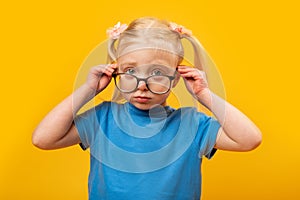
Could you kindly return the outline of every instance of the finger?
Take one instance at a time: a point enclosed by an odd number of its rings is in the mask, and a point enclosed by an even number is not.
[[[113,64],[103,64],[94,66],[93,68],[98,70],[111,69],[116,69],[117,68],[117,64],[115,63],[111,63]]]
[[[98,75],[98,76],[102,76],[104,74],[110,76],[111,76],[113,72],[114,72],[116,67],[115,64],[109,64],[105,65],[99,65],[92,68],[92,73]]]
[[[116,63],[112,63],[112,64],[107,65],[106,70],[107,68],[110,72],[114,72],[117,68],[117,64]]]
[[[184,66],[182,67],[181,67],[177,69],[179,73],[184,74],[185,73],[192,72],[202,74],[206,73],[205,72],[196,68],[193,68]]]
[[[108,65],[99,65],[92,67],[92,70],[93,72],[102,73],[104,72],[107,66]]]
[[[201,71],[189,71],[191,72],[187,72],[180,75],[184,78],[202,79],[206,79],[205,78],[204,72],[203,74]]]
[[[178,65],[178,68],[193,68],[191,66],[183,65]]]
[[[204,72],[200,70],[199,69],[187,67],[182,67],[184,68],[178,68],[177,72],[178,71],[181,75],[182,74],[190,72],[200,73]]]
[[[189,66],[181,65],[180,65],[176,67],[178,68],[176,69],[184,71],[185,70],[190,70],[197,69]]]
[[[186,69],[178,71],[181,75],[192,74],[199,75],[203,75],[205,72],[195,69],[189,70],[191,69]]]
[[[108,65],[105,69],[104,73],[107,75],[110,75],[108,76],[112,75],[112,74],[115,70],[116,69],[112,66],[114,65]]]

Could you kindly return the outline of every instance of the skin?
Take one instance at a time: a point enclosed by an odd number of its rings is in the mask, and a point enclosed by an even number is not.
[[[188,66],[178,66],[179,58],[172,54],[150,50],[140,50],[129,53],[123,56],[118,59],[118,64],[104,65],[100,65],[92,68],[85,83],[72,94],[55,107],[52,111],[50,111],[37,127],[33,134],[32,141],[34,145],[42,149],[54,149],[66,147],[80,143],[79,135],[73,120],[74,113],[77,113],[79,109],[96,95],[105,89],[112,79],[112,73],[118,68],[119,72],[124,72],[128,66],[133,67],[141,66],[147,64],[159,64],[167,66],[173,69],[178,68],[177,76],[171,87],[175,87],[180,77],[184,79],[186,87],[190,94],[202,104],[212,111],[221,125],[215,146],[217,149],[235,151],[249,151],[255,149],[261,142],[261,133],[254,123],[235,107],[213,93],[208,87],[204,72]],[[124,98],[136,107],[140,109],[147,110],[157,105],[161,105],[165,106],[169,93],[159,95],[151,93],[147,88],[144,82],[140,82],[137,90],[131,93],[123,94]]]
[[[157,64],[167,66],[172,68],[174,72],[177,66],[177,62],[178,58],[172,54],[164,52],[158,52],[151,50],[140,50],[127,54],[123,56],[118,59],[119,69],[120,72],[124,72],[130,69],[137,68],[145,74],[147,73],[147,69],[139,69],[142,68],[148,67],[142,65]],[[166,101],[170,93],[162,94],[154,94],[147,89],[145,82],[140,82],[136,91],[131,93],[124,93],[122,94],[125,99],[136,107],[143,110],[148,110],[156,105],[160,105],[164,106],[166,105]],[[173,83],[172,87],[175,87],[178,81],[178,77]],[[173,75],[172,73],[167,75]]]

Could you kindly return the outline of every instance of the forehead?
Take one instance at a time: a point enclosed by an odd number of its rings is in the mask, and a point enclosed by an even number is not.
[[[179,63],[179,58],[176,54],[170,53],[166,51],[151,49],[145,49],[143,50],[139,50],[131,52],[122,56],[117,59],[119,66],[130,65],[136,66],[150,64],[158,64],[174,68],[176,68]]]

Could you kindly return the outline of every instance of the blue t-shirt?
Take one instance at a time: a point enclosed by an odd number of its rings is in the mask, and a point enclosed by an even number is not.
[[[153,109],[147,111],[138,109],[130,103],[120,104],[109,102],[105,102],[92,109],[76,117],[75,122],[81,141],[81,145],[83,149],[90,148],[90,154],[89,195],[89,200],[99,200],[103,199],[116,200],[186,200],[199,199],[201,194],[201,168],[202,155],[211,158],[215,151],[214,147],[217,135],[220,125],[216,120],[190,107],[182,108],[175,110],[172,108],[159,106]]]

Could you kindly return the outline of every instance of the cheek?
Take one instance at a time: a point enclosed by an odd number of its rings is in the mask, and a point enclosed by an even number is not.
[[[157,95],[155,96],[156,102],[157,103],[163,105],[167,104],[166,103],[166,101],[170,93],[169,91],[167,94]]]
[[[121,94],[124,98],[125,100],[129,102],[132,95],[132,93],[121,93]]]
[[[177,74],[174,81],[172,83],[172,88],[174,88],[176,86],[180,79],[180,76],[178,72]]]

